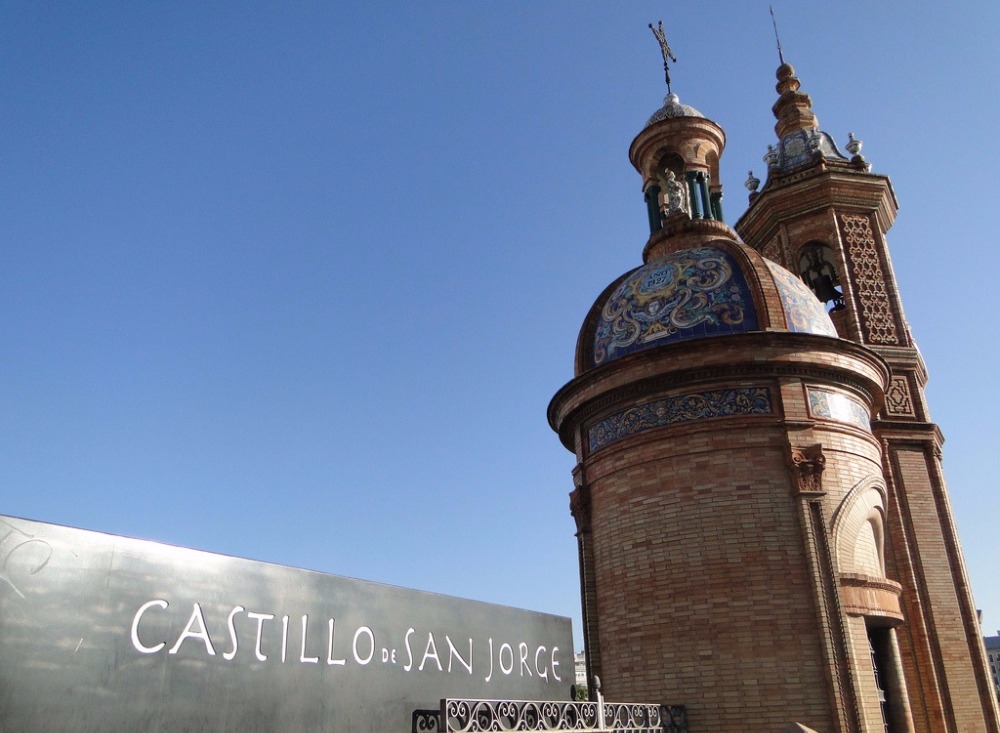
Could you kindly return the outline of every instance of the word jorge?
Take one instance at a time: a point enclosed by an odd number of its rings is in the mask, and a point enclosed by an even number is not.
[[[371,625],[359,625],[342,635],[336,618],[328,618],[316,629],[308,614],[294,617],[247,610],[243,605],[233,605],[223,621],[221,616],[212,627],[225,630],[222,643],[217,633],[214,641],[201,604],[194,602],[183,629],[176,635],[166,632],[175,618],[166,599],[153,599],[142,604],[134,614],[131,625],[131,644],[138,653],[176,655],[183,649],[232,662],[238,655],[259,662],[276,661],[337,667],[376,664],[397,667],[404,672],[435,671],[448,674],[482,674],[484,683],[504,677],[536,678],[545,682],[561,682],[558,656],[560,647],[489,639],[478,644],[470,637],[462,635],[457,643],[448,633],[418,632],[413,626],[406,629],[398,645],[377,637]]]

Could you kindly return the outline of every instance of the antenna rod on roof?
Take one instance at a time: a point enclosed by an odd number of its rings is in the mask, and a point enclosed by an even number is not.
[[[775,16],[773,6],[769,5],[769,9],[772,20],[779,59],[781,65],[785,64],[783,57]]]
[[[651,22],[648,26],[657,40],[660,46],[664,64],[665,77],[668,93],[671,94],[671,82],[669,72],[669,61],[677,62],[677,58],[674,55],[667,42],[663,28],[662,20],[655,29]]]

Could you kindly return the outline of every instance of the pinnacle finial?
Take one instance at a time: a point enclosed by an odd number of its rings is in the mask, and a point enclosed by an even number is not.
[[[668,95],[672,93],[670,76],[669,71],[669,61],[677,62],[677,58],[674,55],[666,39],[662,21],[660,21],[655,29],[651,22],[648,26],[659,43],[663,59],[666,85],[667,87]]]
[[[797,130],[811,130],[819,127],[819,123],[812,109],[810,96],[801,91],[801,85],[793,67],[787,63],[783,63],[776,72],[777,82],[775,88],[780,97],[771,108],[777,120],[775,131],[780,139]]]

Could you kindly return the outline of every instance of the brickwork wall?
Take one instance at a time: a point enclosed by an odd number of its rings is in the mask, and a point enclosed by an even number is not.
[[[675,359],[638,356],[590,384],[580,379],[572,403],[579,406],[574,442],[581,460],[580,476],[588,501],[590,584],[583,593],[594,602],[588,642],[598,660],[606,698],[668,701],[689,706],[690,725],[717,733],[744,731],[748,719],[760,730],[779,730],[794,720],[821,731],[867,731],[871,713],[857,710],[863,704],[878,712],[867,642],[850,641],[858,628],[839,606],[835,529],[850,505],[875,483],[883,487],[881,446],[866,428],[810,413],[809,387],[843,395],[872,407],[862,390],[808,376],[816,368],[863,376],[854,386],[878,380],[876,366],[847,352],[798,349],[798,340],[764,336],[765,348],[747,349],[747,339],[723,339],[702,343]],[[794,368],[801,375],[738,381],[697,381],[697,390],[722,390],[748,385],[766,385],[774,399],[774,413],[694,420],[629,435],[590,453],[584,437],[589,426],[619,410],[693,389],[677,379],[655,377],[699,362],[709,375],[712,364],[749,358]],[[825,461],[820,494],[803,495],[790,466],[791,450],[818,447]],[[860,528],[846,521],[852,557]],[[641,382],[644,388],[621,391],[621,386]],[[868,670],[862,683],[857,670]]]
[[[873,424],[886,454],[882,457],[883,505],[877,508],[869,496],[870,511],[885,511],[885,575],[902,586],[897,599],[891,584],[867,583],[866,578],[876,567],[877,532],[862,526],[867,519],[860,511],[840,526],[833,514],[838,565],[842,570],[850,565],[859,573],[845,589],[855,609],[876,615],[875,623],[890,623],[894,603],[906,619],[893,632],[895,680],[906,678],[894,699],[906,710],[897,710],[893,717],[918,733],[1000,732],[996,701],[989,686],[973,602],[936,452],[941,438],[930,420],[923,388],[928,378],[921,356],[912,344],[885,237],[898,209],[888,179],[859,168],[826,163],[772,177],[734,227],[750,246],[797,272],[803,247],[815,241],[830,247],[847,306],[831,315],[842,338],[866,344],[887,361],[891,371],[884,402]],[[823,486],[860,486],[864,478],[841,471],[835,478],[829,452]],[[850,619],[851,657],[861,670],[863,620],[854,615]],[[823,512],[838,512],[836,496],[824,496]],[[802,446],[818,436],[807,430],[791,441]],[[867,727],[873,716],[867,701],[858,705]]]
[[[662,438],[630,440],[627,447],[595,456],[587,466],[592,499],[594,563],[598,584],[599,633],[606,694],[609,699],[669,700],[688,704],[691,728],[716,731],[744,730],[748,719],[760,730],[775,730],[795,719],[823,731],[832,728],[827,698],[816,693],[826,687],[818,623],[796,504],[790,484],[785,433],[777,427],[749,432],[736,419],[672,432],[668,444]]]
[[[852,616],[847,621],[850,652],[854,682],[859,691],[859,711],[863,733],[885,733],[869,646],[868,633],[864,618],[859,616]],[[882,681],[883,691],[886,684]]]
[[[977,653],[980,646],[978,635],[969,637],[971,599],[967,597],[964,568],[957,546],[946,497],[935,478],[937,472],[929,454],[930,446],[910,445],[891,446],[889,462],[898,496],[898,525],[891,530],[899,542],[909,549],[908,555],[900,557],[901,571],[912,575],[913,592],[907,606],[912,621],[898,634],[911,698],[919,697],[920,714],[916,720],[918,730],[930,732],[950,731],[975,733],[996,731],[995,705],[988,695],[981,694],[982,681],[976,673]]]

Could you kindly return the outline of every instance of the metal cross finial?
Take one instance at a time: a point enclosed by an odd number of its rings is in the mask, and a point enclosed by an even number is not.
[[[664,64],[665,79],[669,95],[671,92],[671,83],[669,71],[669,61],[677,62],[677,59],[670,48],[665,36],[662,21],[660,21],[656,29],[651,22],[649,27],[660,46]]]

